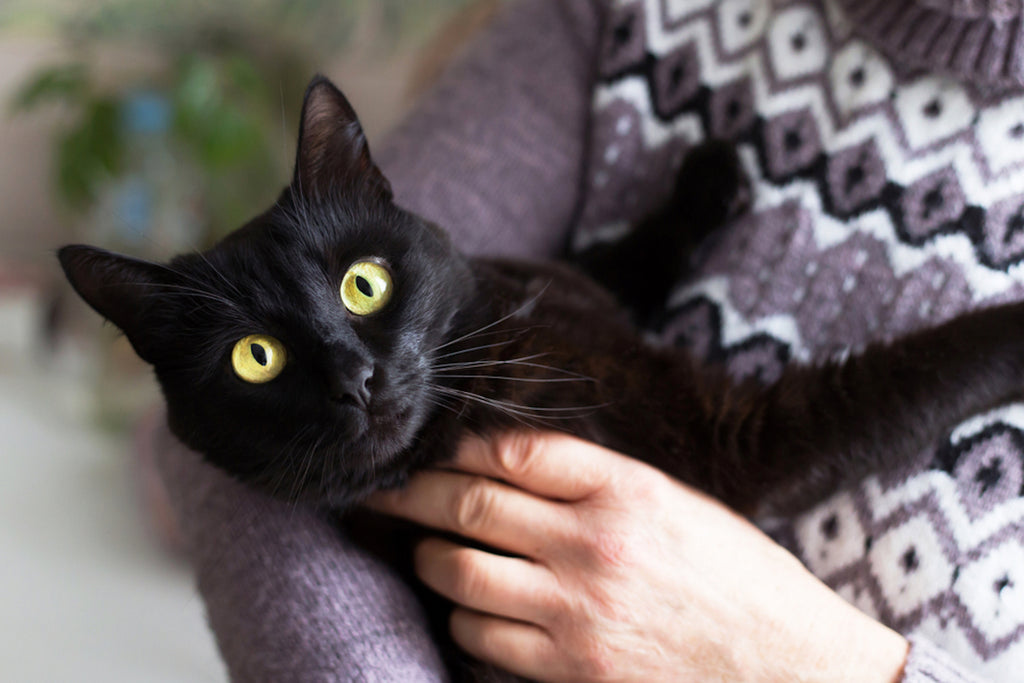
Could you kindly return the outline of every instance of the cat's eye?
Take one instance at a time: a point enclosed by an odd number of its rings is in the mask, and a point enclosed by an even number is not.
[[[275,338],[268,335],[257,334],[247,336],[238,341],[235,345],[232,352],[232,364],[235,374],[244,381],[255,384],[267,382],[278,376],[286,364],[287,356],[283,344]]]
[[[352,264],[344,276],[340,289],[340,295],[343,303],[347,310],[356,316],[367,316],[378,312],[387,304],[392,295],[393,285],[390,273],[384,266],[374,261],[362,260]]]

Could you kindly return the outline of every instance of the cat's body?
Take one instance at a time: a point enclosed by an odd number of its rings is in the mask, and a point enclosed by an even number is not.
[[[338,91],[320,79],[307,92],[295,179],[272,209],[207,252],[178,257],[167,266],[140,262],[89,247],[65,247],[59,255],[68,277],[85,300],[124,331],[141,357],[153,364],[167,400],[172,430],[211,462],[274,495],[336,508],[347,507],[378,487],[401,485],[413,472],[448,457],[466,429],[483,432],[527,427],[563,430],[640,458],[744,511],[786,500],[795,489],[817,495],[843,481],[907,461],[967,416],[1020,394],[1024,383],[1024,304],[980,311],[835,363],[812,367],[791,367],[772,385],[738,384],[717,369],[703,368],[681,350],[649,346],[610,294],[577,271],[564,265],[465,258],[457,252],[441,230],[394,206],[387,182],[372,163],[354,113]],[[693,239],[676,242],[645,279],[645,255],[673,222],[663,214],[629,244],[582,259],[582,263],[646,315],[654,309]],[[677,194],[701,207],[679,220],[702,235],[723,219],[740,180],[715,166],[726,190],[685,192],[695,176],[686,176]],[[242,345],[261,367],[279,363],[270,379],[247,380],[235,356],[247,335],[262,335],[264,347]],[[351,303],[345,289],[356,266],[370,268],[358,287],[366,301]]]

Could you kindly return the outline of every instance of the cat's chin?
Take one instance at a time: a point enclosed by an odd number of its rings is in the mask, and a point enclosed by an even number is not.
[[[413,405],[395,410],[385,411],[376,411],[369,413],[368,418],[370,433],[391,435],[393,439],[406,442],[403,447],[410,445],[413,437],[419,427],[417,411]]]

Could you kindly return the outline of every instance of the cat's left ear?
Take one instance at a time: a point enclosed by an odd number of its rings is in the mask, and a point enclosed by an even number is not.
[[[147,322],[147,316],[154,305],[160,305],[160,294],[165,292],[169,277],[167,269],[157,264],[132,258],[86,245],[69,245],[58,250],[58,258],[67,278],[77,293],[96,311],[123,331],[140,357],[153,364],[155,347],[159,342]]]
[[[318,75],[310,82],[305,95],[301,118],[298,149],[293,180],[293,190],[306,197],[324,196],[333,187],[362,187],[380,195],[384,199],[390,200],[392,194],[390,184],[372,160],[365,135],[354,110],[343,94],[325,77]]]

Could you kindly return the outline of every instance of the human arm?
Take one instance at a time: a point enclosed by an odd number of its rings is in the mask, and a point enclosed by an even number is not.
[[[517,554],[517,558],[502,557],[433,538],[416,548],[417,571],[427,584],[462,606],[453,613],[451,626],[454,639],[473,654],[518,672],[546,680],[760,680],[952,682],[977,680],[923,639],[907,640],[855,609],[812,576],[792,556],[735,513],[644,464],[564,435],[521,434],[464,443],[451,470],[424,473],[405,490],[377,495],[374,507]]]
[[[464,253],[528,257],[550,257],[562,251],[579,203],[592,97],[593,79],[605,3],[591,0],[526,0],[507,4],[482,37],[474,41],[379,148],[373,150],[375,159],[392,184],[397,203],[446,228]]]
[[[162,422],[148,437],[190,558],[209,621],[232,681],[404,680],[417,683],[446,680],[435,646],[428,635],[425,616],[406,586],[387,567],[351,543],[330,521],[306,509],[271,499],[239,483],[204,462],[175,439]]]

